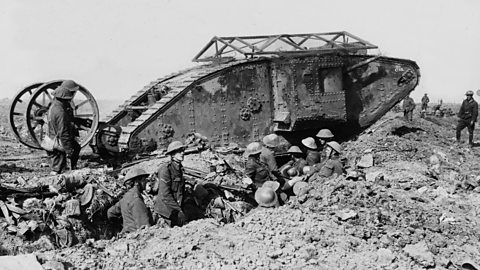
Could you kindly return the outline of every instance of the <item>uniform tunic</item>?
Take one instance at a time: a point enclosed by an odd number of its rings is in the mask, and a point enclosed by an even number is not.
[[[274,171],[278,170],[277,164],[274,156],[274,152],[272,150],[265,147],[263,147],[261,151],[260,158],[260,160],[264,163],[268,165],[270,171]]]
[[[318,174],[319,176],[328,177],[332,176],[334,174],[340,175],[343,174],[344,170],[343,171],[343,166],[339,159],[328,159],[325,163],[320,169]]]
[[[309,166],[320,163],[321,159],[321,157],[320,152],[312,150],[307,150],[306,161]]]
[[[157,183],[158,187],[158,194],[154,206],[155,212],[162,216],[164,218],[173,221],[177,218],[178,213],[183,213],[182,208],[185,189],[185,180],[183,176],[183,168],[180,162],[172,161],[161,166],[158,172],[158,179]],[[174,224],[177,225],[184,225],[182,224]]]
[[[108,209],[107,213],[107,217],[110,219],[114,217],[122,217],[123,221],[123,227],[122,232],[132,232],[140,228],[145,225],[148,226],[150,225],[150,218],[149,213],[140,192],[136,186],[127,192],[120,201],[113,206]]]
[[[256,187],[258,188],[262,186],[264,182],[271,180],[271,176],[269,170],[268,165],[260,161],[261,160],[250,156],[247,161],[246,166],[245,172],[248,177],[251,178]]]
[[[81,147],[78,143],[75,138],[79,134],[74,125],[74,117],[72,108],[69,104],[61,102],[60,100],[54,99],[49,110],[48,133],[51,138],[58,137],[64,150],[62,151],[57,149],[49,153],[52,158],[52,171],[60,173],[66,168],[66,157],[69,156],[71,160],[71,165],[73,169],[76,167]]]
[[[301,158],[299,158],[296,160],[293,159],[289,161],[283,166],[290,166],[296,169],[297,169],[298,172],[302,173],[304,167],[308,165],[305,159]]]
[[[456,129],[456,140],[460,142],[461,132],[466,126],[469,133],[469,141],[470,145],[473,145],[473,138],[474,124],[471,124],[476,122],[478,117],[478,103],[473,99],[463,101],[458,114],[459,120]]]

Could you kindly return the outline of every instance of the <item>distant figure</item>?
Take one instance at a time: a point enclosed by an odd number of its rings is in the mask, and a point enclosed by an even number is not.
[[[424,111],[422,110],[427,110],[429,101],[430,101],[428,95],[425,93],[421,100],[422,105],[421,106],[421,110]]]
[[[70,169],[75,170],[77,166],[77,162],[79,158],[81,147],[76,140],[76,138],[79,134],[74,124],[74,113],[71,104],[74,94],[80,87],[72,80],[65,80],[59,87],[54,90],[53,95],[55,97],[50,106],[48,114],[48,130],[49,136],[58,138],[60,142],[60,146],[47,154],[51,157],[51,175],[56,175],[61,173],[67,166],[67,158],[70,159]]]
[[[413,110],[415,109],[415,105],[414,100],[409,96],[411,95],[407,95],[403,101],[403,106],[404,116],[405,120],[410,121],[414,120],[413,119]]]
[[[458,119],[459,117],[458,123],[456,129],[456,139],[458,144],[460,142],[461,132],[466,126],[469,133],[469,145],[473,147],[473,137],[474,125],[477,120],[478,112],[478,104],[473,98],[473,91],[467,91],[465,95],[466,95],[466,99],[462,103],[462,104],[458,113]]]

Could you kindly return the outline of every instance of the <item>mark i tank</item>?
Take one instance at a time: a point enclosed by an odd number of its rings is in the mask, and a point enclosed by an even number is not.
[[[104,156],[135,152],[140,149],[162,147],[174,140],[183,140],[187,134],[199,133],[208,138],[212,145],[226,145],[233,142],[243,145],[260,140],[264,135],[274,132],[282,136],[291,143],[296,144],[304,137],[315,135],[319,129],[328,128],[341,137],[347,137],[358,133],[371,125],[397,104],[417,86],[420,75],[418,65],[411,60],[368,54],[368,50],[378,48],[369,42],[347,32],[331,32],[327,33],[289,34],[254,36],[213,37],[192,60],[199,65],[163,77],[151,82],[102,120],[98,120],[98,108],[92,96],[85,88],[81,87],[81,93],[84,98],[71,106],[77,109],[87,105],[86,112],[76,112],[77,125],[86,133],[81,139],[83,145],[90,143],[94,150]],[[41,106],[34,105],[40,103],[35,93],[51,91],[62,82],[55,81],[44,85],[35,84],[22,90],[24,95],[31,95],[27,112],[15,114],[25,117],[31,135],[28,144],[38,147],[39,135],[34,131],[35,119],[41,119],[49,101]],[[11,118],[19,101],[13,101],[11,112]]]

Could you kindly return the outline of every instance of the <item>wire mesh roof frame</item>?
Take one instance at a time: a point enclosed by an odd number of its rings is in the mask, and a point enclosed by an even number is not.
[[[325,53],[339,51],[347,53],[355,53],[362,50],[375,49],[379,47],[345,31],[338,32],[317,33],[301,34],[283,34],[275,35],[253,36],[219,37],[213,37],[207,44],[192,60],[196,62],[209,61],[216,61],[240,58],[246,58],[263,55],[303,55]]]

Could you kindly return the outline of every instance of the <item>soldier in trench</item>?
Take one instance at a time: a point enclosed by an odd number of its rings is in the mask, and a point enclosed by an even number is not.
[[[158,172],[158,179],[156,184],[152,190],[154,193],[158,192],[155,202],[154,207],[155,214],[159,216],[171,227],[184,225],[186,221],[186,217],[183,208],[185,192],[185,180],[183,172],[182,162],[184,158],[184,153],[185,147],[180,141],[174,141],[168,145],[166,154],[170,156],[171,158],[170,162],[161,166]]]
[[[109,220],[122,217],[123,221],[123,227],[122,232],[127,233],[132,232],[141,228],[146,227],[151,225],[151,216],[146,206],[141,193],[145,190],[147,181],[148,174],[143,169],[133,168],[128,171],[124,180],[124,185],[129,188],[120,201],[108,209],[107,216]]]

